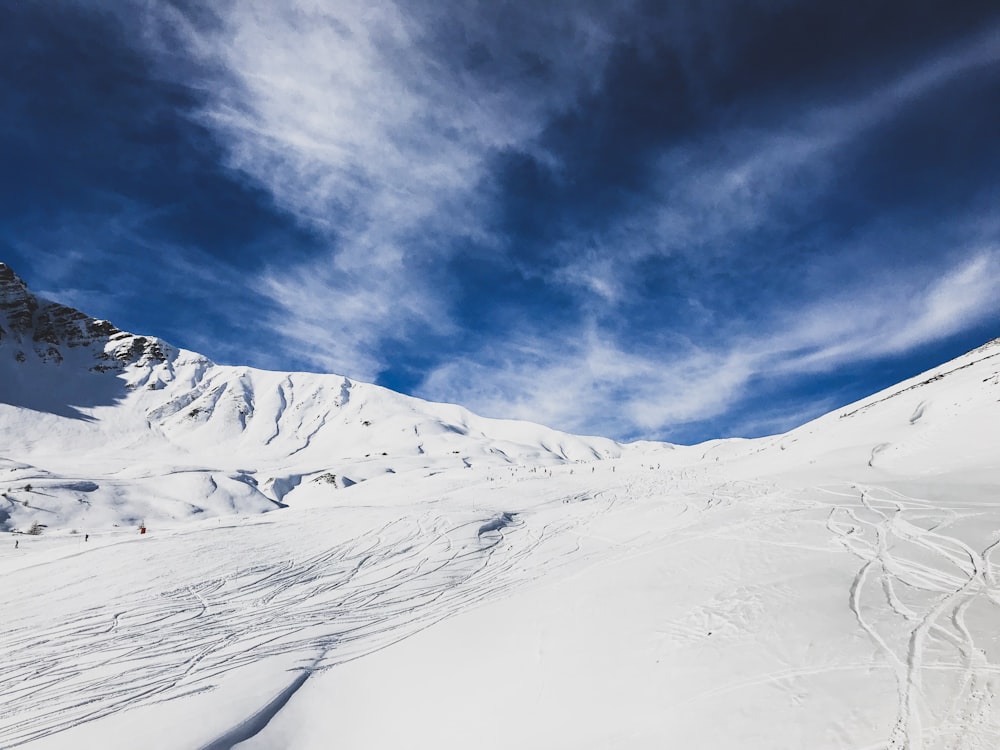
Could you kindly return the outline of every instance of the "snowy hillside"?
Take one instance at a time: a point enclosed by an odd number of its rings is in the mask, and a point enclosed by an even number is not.
[[[152,524],[195,516],[268,511],[307,498],[311,503],[335,502],[337,490],[378,476],[460,467],[522,463],[546,465],[619,456],[622,448],[611,440],[568,435],[534,424],[480,418],[458,406],[430,403],[335,375],[273,372],[216,365],[200,355],[176,348],[156,338],[130,334],[59,304],[36,298],[9,267],[0,263],[0,489],[6,504],[0,508],[0,530],[28,529],[35,521],[50,527],[84,531],[118,525]]]
[[[716,441],[689,447],[572,437],[534,425],[480,419],[457,407],[427,403],[334,376],[274,373],[213,365],[202,357],[66,312],[51,342],[38,335],[47,306],[38,300],[27,316],[20,282],[0,268],[7,290],[0,306],[0,451],[8,530],[51,518],[42,535],[0,534],[0,747],[45,750],[92,748],[295,750],[414,748],[682,748],[696,750],[986,750],[1000,742],[1000,339],[902,384],[770,439]],[[132,525],[141,516],[150,528],[141,536]]]

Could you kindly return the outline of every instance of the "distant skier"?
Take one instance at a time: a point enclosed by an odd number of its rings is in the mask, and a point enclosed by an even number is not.
[[[89,534],[85,534],[85,542],[89,541]]]
[[[19,545],[19,540],[15,540],[15,549],[18,549]]]

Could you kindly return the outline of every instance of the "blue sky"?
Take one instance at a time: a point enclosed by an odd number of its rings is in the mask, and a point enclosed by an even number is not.
[[[0,255],[37,290],[132,331],[153,334],[227,364],[334,372],[431,399],[461,403],[484,415],[530,419],[575,432],[682,442],[778,432],[947,360],[1000,334],[1000,7],[994,2],[732,0],[491,2],[322,0],[271,2],[26,0],[0,9],[2,100]]]

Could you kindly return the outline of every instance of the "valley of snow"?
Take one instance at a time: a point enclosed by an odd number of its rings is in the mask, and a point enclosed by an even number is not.
[[[1000,748],[1000,340],[779,437],[720,441],[689,447],[577,437],[527,423],[482,419],[456,406],[432,404],[336,376],[223,367],[154,339],[137,337],[32,296],[4,266],[0,283],[0,748],[296,749],[361,748],[616,748],[930,750]]]

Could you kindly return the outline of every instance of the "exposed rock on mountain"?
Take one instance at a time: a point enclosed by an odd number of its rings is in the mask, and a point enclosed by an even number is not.
[[[218,366],[198,355],[119,331],[93,328],[87,317],[36,299],[7,274],[3,341],[0,345],[0,529],[28,532],[0,537],[5,596],[0,618],[0,746],[56,750],[106,746],[110,737],[162,738],[161,748],[273,747],[324,750],[332,744],[361,747],[516,747],[869,748],[993,748],[1000,733],[1000,641],[997,637],[1000,539],[1000,340],[774,438],[717,440],[688,447],[576,437],[528,423],[482,419],[457,406],[429,403],[341,377]],[[517,720],[485,733],[500,707]],[[54,348],[63,361],[37,354],[35,345]],[[116,369],[94,368],[103,350]]]
[[[85,348],[94,360],[89,369],[100,372],[121,372],[127,364],[138,363],[165,362],[170,354],[170,347],[158,339],[134,335],[121,331],[108,321],[91,318],[84,313],[56,302],[41,299],[32,294],[23,280],[6,263],[0,263],[0,345],[13,352],[16,361],[26,364],[32,354],[44,364],[59,365],[65,361],[64,349]]]
[[[132,334],[64,305],[36,297],[8,265],[0,264],[0,479],[14,485],[30,483],[36,492],[48,492],[47,524],[89,526],[211,513],[258,512],[296,501],[321,503],[332,499],[338,489],[392,473],[517,463],[554,464],[619,456],[622,448],[612,440],[573,436],[533,424],[481,418],[458,406],[430,403],[337,375],[273,372],[214,364],[202,355],[171,346],[157,338]],[[3,523],[7,529],[31,525],[44,511],[17,503]],[[79,481],[91,482],[94,488],[82,492]],[[326,476],[340,476],[339,481],[311,481]]]

